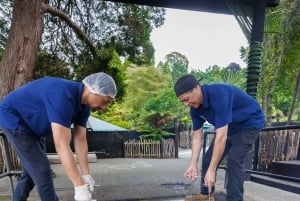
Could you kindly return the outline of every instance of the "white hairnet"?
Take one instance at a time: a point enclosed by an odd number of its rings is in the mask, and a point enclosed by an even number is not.
[[[101,72],[100,73],[96,73],[89,75],[83,79],[83,83],[92,93],[104,96],[109,96],[113,98],[115,98],[117,91],[115,82],[112,77],[105,73]]]

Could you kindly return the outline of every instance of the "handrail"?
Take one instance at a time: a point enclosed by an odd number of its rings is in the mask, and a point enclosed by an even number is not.
[[[254,151],[253,170],[245,170],[246,173],[261,175],[267,176],[275,178],[278,178],[290,181],[300,182],[300,180],[299,178],[281,175],[276,174],[272,173],[269,173],[261,171],[257,171],[258,158],[259,146],[259,139],[258,137],[256,144],[255,142]],[[287,126],[267,127],[263,128],[261,131],[261,132],[270,131],[283,130],[300,129],[300,125],[287,125]],[[206,131],[204,132],[203,143],[203,154],[205,154],[206,147],[207,141],[207,136],[211,134],[215,134],[217,132],[213,131]],[[226,165],[225,167],[221,166],[219,166],[219,168],[224,169],[226,169]],[[300,145],[298,151],[298,157],[300,154]],[[202,157],[202,166],[204,162],[204,157]]]
[[[300,125],[287,125],[285,126],[281,126],[267,127],[262,128],[261,132],[262,131],[266,131],[279,130],[294,129],[300,129]]]

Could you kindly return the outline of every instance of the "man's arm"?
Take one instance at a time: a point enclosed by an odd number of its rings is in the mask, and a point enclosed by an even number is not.
[[[198,175],[198,170],[197,165],[198,167],[198,162],[202,146],[202,141],[203,129],[201,128],[193,132],[192,139],[192,154],[190,163],[189,168],[185,171],[184,176],[189,178],[193,180],[195,180]]]
[[[192,140],[192,152],[191,165],[197,166],[202,146],[202,141],[203,129],[201,129],[203,128],[199,129],[195,131],[193,131]]]
[[[70,147],[71,137],[71,130],[68,128],[56,123],[51,123],[52,130],[53,132],[53,136],[55,147],[60,159],[62,165],[68,177],[75,187],[84,185],[84,182],[78,170],[74,156],[72,151]]]
[[[225,149],[227,137],[228,125],[222,127],[217,129],[216,132],[214,143],[214,144],[213,152],[210,164],[205,176],[205,183],[208,187],[210,189],[215,184],[216,176],[216,171],[219,163],[221,159]]]
[[[87,175],[89,174],[88,157],[88,148],[86,134],[86,128],[83,127],[78,125],[75,125],[74,128],[74,146],[78,162],[79,163],[82,175]]]

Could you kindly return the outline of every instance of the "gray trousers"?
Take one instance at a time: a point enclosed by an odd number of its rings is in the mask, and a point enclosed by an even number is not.
[[[244,192],[244,185],[245,165],[244,163],[246,155],[248,154],[252,146],[255,142],[258,136],[259,136],[260,130],[256,129],[248,129],[228,136],[224,153],[222,157],[222,161],[226,155],[227,157],[227,175],[228,181],[226,187],[227,194],[226,197],[226,201],[242,201]],[[205,175],[210,163],[212,155],[214,144],[213,140],[208,149],[204,155],[201,174],[201,179],[202,179],[200,188],[202,194],[208,194],[208,188],[202,184],[204,184],[204,179]],[[214,192],[214,188],[213,186],[212,192]]]

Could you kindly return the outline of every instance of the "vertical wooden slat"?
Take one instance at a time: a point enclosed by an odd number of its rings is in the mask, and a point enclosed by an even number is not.
[[[159,141],[145,140],[137,140],[139,141],[132,140],[126,141],[124,142],[125,152],[125,157],[138,158],[168,158],[175,157],[175,148],[174,141],[173,139],[170,139],[166,140]],[[162,157],[161,154],[161,142],[162,144]]]
[[[296,159],[299,147],[300,141],[300,129],[285,129],[283,130],[278,130],[262,131],[260,136],[260,140],[258,158],[258,169],[262,171],[268,171],[270,164],[274,161],[285,161],[292,160]]]

